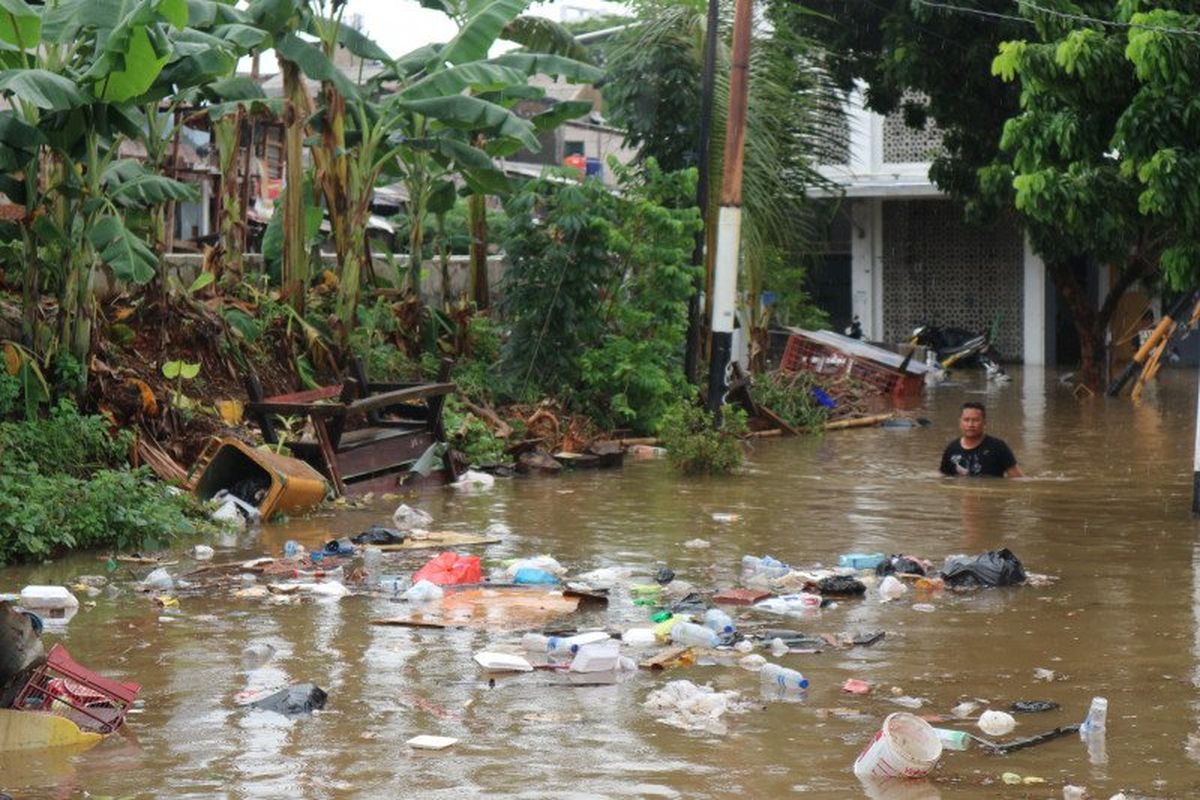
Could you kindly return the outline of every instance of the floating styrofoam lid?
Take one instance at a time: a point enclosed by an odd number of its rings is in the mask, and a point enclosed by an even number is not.
[[[581,646],[607,641],[611,638],[608,633],[601,631],[590,631],[567,637],[567,641],[572,645]]]
[[[533,667],[528,660],[521,656],[514,654],[484,651],[475,654],[473,658],[483,669],[493,672],[525,672],[532,671]]]
[[[419,735],[408,740],[406,744],[415,749],[442,750],[457,744],[459,740],[457,738],[428,735]]]

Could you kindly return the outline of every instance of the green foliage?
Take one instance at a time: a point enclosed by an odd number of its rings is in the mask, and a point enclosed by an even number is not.
[[[190,496],[173,492],[153,478],[147,469],[129,470],[126,458],[133,438],[128,432],[110,433],[108,422],[100,417],[79,415],[69,403],[60,403],[45,420],[0,424],[0,461],[6,466],[0,472],[0,564],[26,559],[50,557],[68,548],[104,547],[127,548],[208,527],[199,520],[198,510]]]
[[[616,205],[609,243],[610,257],[616,260],[614,279],[606,291],[608,328],[599,346],[582,354],[583,383],[589,391],[585,408],[593,419],[605,426],[627,426],[644,433],[655,433],[666,410],[687,388],[682,362],[688,322],[687,307],[699,269],[690,264],[691,251],[701,224],[699,212],[692,204],[696,177],[695,170],[664,174],[653,159],[648,159],[639,173],[612,165],[622,188],[622,199]]]
[[[490,400],[500,393],[496,391],[500,379],[498,365],[502,350],[501,330],[495,321],[486,315],[474,314],[467,324],[465,345],[451,372],[451,379],[463,396]]]
[[[805,372],[785,373],[780,370],[756,376],[751,392],[754,402],[769,408],[790,425],[813,432],[821,432],[828,417],[828,409],[819,403],[814,395],[813,390],[821,387],[812,374]]]
[[[688,475],[708,474],[715,475],[729,473],[741,465],[745,454],[741,438],[747,431],[745,413],[740,409],[725,405],[722,411],[722,425],[718,428],[714,427],[712,415],[701,407],[682,401],[670,409],[663,420],[661,438],[673,466]]]
[[[198,530],[202,526],[192,518],[197,513],[189,496],[171,494],[165,485],[155,481],[147,468],[135,470],[102,470],[87,478],[18,469],[0,471],[0,564],[29,559],[53,556],[66,549],[108,547],[119,549],[136,547]]]
[[[47,419],[7,423],[0,423],[0,461],[9,467],[39,472],[46,475],[63,474],[82,479],[98,470],[115,468],[125,464],[132,444],[132,434],[124,430],[113,434],[107,421],[101,417],[80,415],[71,403],[64,401],[52,409]]]
[[[637,170],[615,168],[621,191],[615,196],[596,180],[579,183],[545,179],[527,184],[508,205],[510,220],[505,246],[511,263],[503,288],[502,310],[511,328],[500,367],[512,383],[512,397],[524,400],[548,394],[610,427],[630,427],[639,432],[655,432],[668,406],[686,389],[681,364],[687,325],[686,310],[697,270],[689,264],[700,213],[693,206],[695,172],[664,173],[651,158]]]
[[[463,453],[469,464],[473,466],[494,465],[508,460],[505,454],[505,442],[494,435],[488,425],[467,410],[456,395],[450,395],[443,408],[443,420],[449,442],[457,450]]]
[[[575,398],[582,379],[580,359],[584,351],[599,344],[606,330],[601,312],[603,291],[615,275],[608,248],[616,199],[600,182],[566,183],[544,178],[526,184],[506,205],[509,221],[503,244],[510,264],[502,286],[501,310],[512,332],[504,350],[502,368],[514,381],[515,397],[527,399],[539,394],[549,394],[568,402]]]
[[[352,332],[350,340],[351,352],[362,360],[369,380],[383,382],[412,380],[420,370],[401,345],[401,339],[407,332],[401,330],[400,322],[390,305],[382,298],[378,298],[374,305],[361,304],[357,310],[358,324]]]
[[[829,324],[829,314],[814,304],[805,287],[808,272],[803,259],[795,255],[790,256],[778,247],[768,247],[762,254],[765,270],[763,290],[775,293],[775,304],[767,311],[774,320],[781,324],[815,330],[827,328]]]

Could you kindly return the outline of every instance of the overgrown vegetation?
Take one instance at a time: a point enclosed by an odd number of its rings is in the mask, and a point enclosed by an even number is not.
[[[667,449],[669,462],[686,475],[708,474],[713,475],[729,473],[741,465],[745,456],[742,440],[747,431],[747,419],[744,410],[730,406],[723,407],[720,427],[715,427],[712,415],[705,409],[687,402],[681,402],[672,407],[665,415],[662,426],[662,442]]]
[[[696,271],[688,261],[700,220],[694,204],[695,170],[664,173],[651,158],[638,170],[611,165],[619,179],[620,194],[614,194],[596,180],[577,183],[546,179],[528,184],[509,204],[510,223],[504,245],[512,263],[504,287],[504,310],[512,330],[503,355],[502,371],[509,376],[511,398],[522,401],[549,395],[611,427],[627,427],[643,434],[656,432],[669,405],[685,390],[682,359],[687,324],[686,309]]]
[[[822,398],[828,400],[828,396],[811,373],[804,371],[789,372],[775,371],[756,376],[751,392],[756,403],[767,407],[794,428],[815,432],[821,431],[829,416],[828,406],[822,402]]]
[[[133,435],[125,431],[112,436],[106,419],[80,415],[71,404],[61,403],[43,420],[0,423],[0,504],[0,564],[53,556],[66,549],[84,547],[132,548],[166,540],[208,526],[201,522],[194,501],[154,479],[148,468],[129,469],[127,458]]]

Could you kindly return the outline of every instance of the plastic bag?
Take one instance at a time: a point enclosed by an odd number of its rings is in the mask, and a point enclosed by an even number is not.
[[[919,560],[909,556],[892,554],[875,568],[876,575],[881,577],[894,574],[898,572],[904,574],[915,574],[923,576],[927,574],[926,568]]]
[[[422,603],[440,599],[444,596],[444,592],[440,586],[434,584],[427,580],[421,580],[417,582],[402,594],[402,599],[411,602],[418,603]]]
[[[393,513],[393,523],[399,530],[426,529],[434,522],[432,516],[423,510],[413,508],[405,504],[401,504]]]
[[[991,587],[1023,584],[1027,577],[1019,559],[1009,549],[1005,548],[1000,550],[990,551],[974,557],[960,556],[952,556],[947,559],[942,571],[942,576],[946,585],[953,587]]]
[[[836,575],[823,578],[817,582],[817,588],[821,595],[835,595],[844,596],[865,594],[866,586],[860,581],[852,576]]]
[[[409,536],[406,532],[377,525],[373,525],[366,530],[352,537],[351,541],[356,544],[365,545],[387,545],[403,543]]]
[[[464,556],[447,550],[435,557],[413,575],[413,584],[425,580],[438,585],[478,584],[483,579],[479,556]]]

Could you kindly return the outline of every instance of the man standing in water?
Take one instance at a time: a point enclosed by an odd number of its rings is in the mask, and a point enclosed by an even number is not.
[[[944,450],[939,471],[947,476],[994,477],[1024,477],[1013,452],[1003,440],[984,434],[986,412],[983,403],[967,402],[962,405],[959,422],[961,437],[950,442]]]

